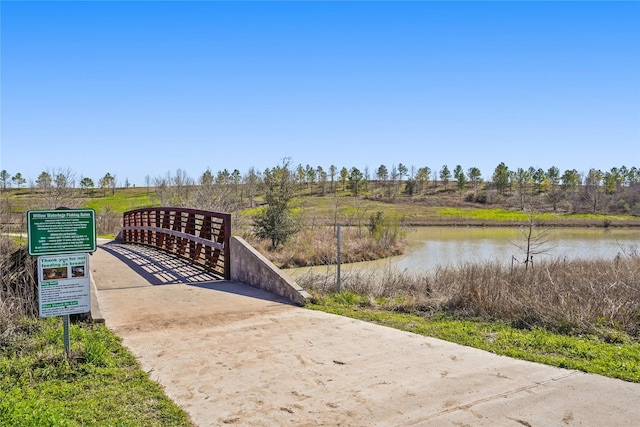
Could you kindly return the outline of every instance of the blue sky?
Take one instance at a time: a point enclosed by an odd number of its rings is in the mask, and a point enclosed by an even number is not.
[[[640,166],[640,2],[44,2],[1,1],[1,136],[0,169],[35,180],[42,170],[70,168],[77,176],[97,180],[108,172],[123,181],[143,186],[146,174],[153,178],[181,169],[196,179],[209,167],[212,171],[272,167],[288,156],[294,165],[331,166],[376,170],[381,164],[439,168],[478,167],[487,179],[501,161],[511,169],[556,166],[563,170]]]

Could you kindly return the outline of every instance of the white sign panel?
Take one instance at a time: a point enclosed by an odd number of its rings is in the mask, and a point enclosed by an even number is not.
[[[84,313],[91,311],[89,262],[87,253],[66,255],[44,256],[38,257],[39,301],[40,317],[46,317]]]

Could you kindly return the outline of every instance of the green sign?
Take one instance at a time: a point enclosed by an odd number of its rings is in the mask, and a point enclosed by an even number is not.
[[[67,210],[41,210],[28,212],[28,253],[33,256],[86,252],[96,252],[96,232],[95,211],[91,209],[69,209]]]

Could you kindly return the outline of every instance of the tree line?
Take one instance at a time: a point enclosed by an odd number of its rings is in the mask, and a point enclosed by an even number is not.
[[[331,195],[358,199],[363,197],[393,202],[399,197],[412,202],[433,197],[455,197],[467,204],[498,204],[504,207],[537,210],[549,209],[575,212],[614,213],[640,213],[640,171],[635,167],[622,167],[603,172],[592,168],[585,175],[573,169],[562,172],[555,166],[546,170],[531,167],[511,170],[502,162],[494,170],[490,180],[483,181],[481,171],[476,167],[467,168],[457,165],[451,170],[446,164],[436,170],[426,167],[407,167],[402,164],[387,166],[382,164],[375,170],[330,166],[326,169],[307,165],[294,167],[288,158],[278,165],[260,172],[252,167],[244,175],[238,170],[223,169],[213,173],[209,168],[195,180],[182,169],[152,178],[148,174],[145,178],[146,189],[154,205],[184,207],[227,212],[236,212],[244,208],[253,208],[258,197],[261,204],[251,217],[254,236],[264,240],[270,240],[273,249],[283,244],[303,226],[292,209],[292,199],[302,195]],[[42,172],[34,182],[30,182],[31,191],[39,194],[44,208],[72,207],[78,203],[77,198],[95,196],[94,181],[82,176],[76,185],[75,174],[68,168]],[[128,179],[119,187],[115,175],[107,173],[97,181],[101,196],[115,195],[116,188],[129,187]],[[0,189],[21,188],[26,184],[19,172],[12,176],[4,169],[0,174]],[[118,216],[111,212],[103,212],[104,228],[118,228]],[[438,203],[449,204],[451,200],[435,199]],[[336,196],[336,209],[341,202]],[[371,224],[375,224],[376,217],[371,217]]]
[[[460,164],[451,169],[446,164],[439,168],[407,166],[401,163],[388,166],[383,164],[376,168],[338,167],[332,164],[327,168],[299,164],[293,167],[289,159],[277,168],[286,168],[288,178],[298,194],[321,194],[347,192],[354,196],[390,199],[400,196],[426,196],[442,193],[459,193],[465,201],[490,204],[501,203],[506,199],[515,200],[521,210],[535,201],[548,204],[552,209],[595,212],[607,210],[612,212],[629,213],[638,211],[640,199],[640,170],[636,167],[614,167],[607,171],[592,168],[585,174],[571,168],[562,172],[555,165],[546,170],[532,167],[511,169],[503,162],[498,164],[488,180],[483,180],[481,170],[476,167],[463,168]],[[182,168],[158,177],[145,176],[145,184],[162,205],[195,206],[199,208],[232,211],[247,204],[252,208],[256,195],[264,196],[265,180],[274,169],[270,168],[260,171],[252,167],[243,175],[238,169],[223,169],[213,173],[209,168],[194,180]],[[29,189],[48,195],[53,207],[74,189],[87,196],[95,195],[96,189],[104,196],[115,193],[116,188],[129,187],[128,179],[123,183],[118,183],[115,175],[108,173],[98,179],[97,184],[89,177],[75,178],[75,174],[69,168],[44,171],[33,181],[29,180]],[[19,172],[12,175],[3,169],[0,173],[0,189],[23,188],[28,182]]]
[[[54,169],[41,172],[35,180],[30,180],[28,184],[30,189],[34,190],[38,189],[47,192],[55,189],[59,190],[72,189],[78,185],[80,189],[88,192],[95,189],[95,183],[90,177],[82,177],[76,183],[75,173],[69,168],[63,169]],[[12,176],[6,169],[0,172],[0,188],[4,191],[11,188],[22,188],[27,185],[27,181],[20,172]],[[116,186],[116,176],[106,172],[105,176],[98,180],[98,187],[102,189],[104,196],[108,192],[114,193]],[[124,184],[128,188],[128,179]]]

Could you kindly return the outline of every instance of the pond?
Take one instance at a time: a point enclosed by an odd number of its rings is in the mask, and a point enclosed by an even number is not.
[[[525,254],[526,240],[521,229],[515,228],[471,227],[416,227],[409,230],[407,237],[408,246],[404,255],[381,260],[341,265],[342,271],[347,271],[354,268],[392,268],[413,273],[419,273],[433,270],[437,265],[455,265],[467,262],[490,262],[511,263],[513,258],[524,262]],[[535,249],[534,261],[544,259],[610,259],[640,250],[640,229],[620,228],[552,228],[547,230],[546,243]],[[293,277],[304,273],[311,269],[317,273],[335,271],[335,267],[308,267],[284,270]]]

